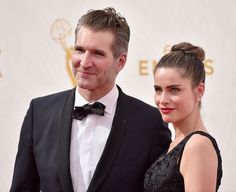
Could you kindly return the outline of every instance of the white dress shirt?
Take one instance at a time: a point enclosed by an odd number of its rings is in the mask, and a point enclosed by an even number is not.
[[[118,96],[118,90],[115,85],[112,90],[106,95],[102,98],[98,100],[106,106],[104,116],[94,115],[96,114],[90,114],[82,120],[78,120],[74,119],[72,122],[71,138],[70,157],[70,168],[74,192],[86,192],[90,183],[96,168],[98,162],[104,149],[107,139],[109,135],[115,113]],[[82,106],[88,103],[79,93],[76,88],[75,97],[75,106]]]

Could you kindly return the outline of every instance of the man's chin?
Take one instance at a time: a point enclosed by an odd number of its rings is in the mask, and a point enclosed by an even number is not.
[[[89,90],[93,89],[94,86],[91,86],[91,84],[87,84],[79,83],[77,84],[79,89],[84,89]]]

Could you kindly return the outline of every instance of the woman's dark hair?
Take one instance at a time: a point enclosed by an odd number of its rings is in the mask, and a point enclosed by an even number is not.
[[[193,87],[197,85],[202,82],[205,83],[205,70],[203,62],[205,58],[205,53],[203,49],[201,47],[195,46],[187,42],[183,42],[172,46],[171,50],[168,54],[164,55],[158,63],[154,70],[154,75],[158,68],[169,67],[182,69],[183,73],[183,77],[190,78],[192,81],[192,85]]]

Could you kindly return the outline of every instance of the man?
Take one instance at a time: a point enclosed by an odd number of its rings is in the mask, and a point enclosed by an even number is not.
[[[79,84],[74,89],[35,99],[31,103],[22,127],[12,183],[11,191],[26,191],[67,192],[137,192],[142,191],[144,174],[146,170],[160,154],[168,148],[170,141],[170,133],[163,123],[159,111],[153,107],[125,94],[115,83],[117,75],[122,69],[126,63],[130,33],[129,27],[125,19],[118,14],[112,7],[102,10],[92,10],[80,18],[76,30],[75,48],[72,56],[73,72]],[[84,109],[74,106],[82,106],[88,103],[91,104],[95,103],[91,110],[87,104]],[[88,112],[96,112],[99,114],[85,114]],[[97,106],[102,107],[97,110]]]

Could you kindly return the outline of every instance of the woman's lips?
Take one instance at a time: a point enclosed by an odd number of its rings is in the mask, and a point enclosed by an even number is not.
[[[160,108],[160,111],[164,114],[168,114],[174,110],[174,108]]]

